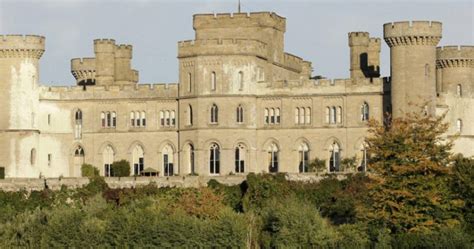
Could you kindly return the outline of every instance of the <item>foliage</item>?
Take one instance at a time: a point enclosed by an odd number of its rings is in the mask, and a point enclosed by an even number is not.
[[[113,176],[118,177],[125,177],[130,176],[130,163],[126,160],[122,160],[114,162],[113,163],[111,166],[112,172],[113,172]]]
[[[223,203],[229,206],[236,211],[242,211],[242,202],[241,202],[243,194],[244,193],[242,192],[246,190],[241,187],[244,185],[240,185],[228,186],[220,183],[214,179],[212,179],[207,183],[208,187],[212,189],[217,193],[223,196]]]
[[[346,158],[342,159],[341,162],[342,170],[345,171],[355,171],[357,166],[357,160],[355,156],[354,157]]]
[[[86,177],[92,177],[99,176],[99,170],[97,168],[90,164],[82,164],[81,169],[81,176]]]
[[[291,198],[281,202],[275,201],[264,210],[263,215],[263,227],[261,243],[263,248],[333,248],[338,239],[338,235],[335,229],[324,219],[320,216],[316,208],[296,199]]]
[[[322,159],[316,158],[314,158],[310,163],[308,166],[309,166],[309,172],[321,172],[325,170],[326,168],[326,161]]]
[[[463,210],[464,219],[468,228],[472,232],[474,232],[474,159],[464,158],[461,156],[457,156],[453,168],[453,175],[451,185],[452,191],[456,193],[458,198],[464,200],[465,204]]]
[[[254,210],[254,211],[258,212],[264,207],[271,201],[276,198],[281,198],[289,195],[289,187],[286,180],[283,174],[270,175],[272,174],[257,175],[250,172],[247,176],[247,180],[244,182],[242,187],[246,190],[243,196],[242,201],[242,206],[244,211]]]
[[[442,135],[446,132],[448,125],[443,122],[444,116],[434,117],[415,112],[406,114],[405,118],[397,118],[383,126],[373,120],[370,122],[369,129],[370,137],[366,140],[369,146],[368,150],[371,157],[369,167],[375,174],[371,175],[375,182],[370,187],[370,195],[373,204],[367,217],[388,226],[392,232],[411,232],[431,230],[443,226],[454,226],[460,223],[458,210],[460,201],[451,199],[452,195],[448,185],[448,180],[450,176],[450,168],[446,166],[453,162],[450,151],[453,141],[445,140]]]

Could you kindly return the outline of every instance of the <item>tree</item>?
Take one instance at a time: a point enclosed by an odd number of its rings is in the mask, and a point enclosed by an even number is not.
[[[448,180],[451,174],[450,165],[453,159],[450,151],[453,145],[452,141],[442,137],[449,125],[443,122],[444,115],[436,117],[425,115],[420,112],[406,113],[405,118],[397,118],[389,120],[384,127],[372,119],[369,123],[368,151],[370,155],[369,168],[374,174],[370,177],[375,181],[370,187],[369,194],[373,203],[370,205],[367,217],[388,226],[392,232],[413,232],[424,231],[443,226],[453,226],[459,223],[459,200],[453,200],[448,184]]]
[[[463,208],[464,219],[466,222],[468,230],[474,231],[474,159],[465,158],[461,156],[456,157],[453,169],[452,188],[453,192],[457,193],[460,199],[465,200],[465,204]]]
[[[87,164],[82,164],[81,169],[81,175],[84,177],[92,177],[99,176],[99,170],[95,167],[93,165]]]
[[[113,174],[113,176],[119,177],[123,177],[130,176],[130,166],[129,162],[125,160],[123,160],[114,162],[113,163],[111,166]]]

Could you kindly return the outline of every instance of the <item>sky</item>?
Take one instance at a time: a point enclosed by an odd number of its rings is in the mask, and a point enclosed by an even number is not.
[[[87,0],[0,0],[0,34],[34,34],[46,36],[46,51],[40,62],[40,82],[46,85],[74,85],[75,81],[70,71],[70,59],[81,57],[93,57],[93,40],[99,38],[114,38],[118,44],[133,44],[134,54],[132,64],[134,69],[140,70],[140,83],[172,83],[178,80],[177,41],[193,39],[192,15],[198,13],[220,13],[237,12],[237,0],[128,0],[124,1],[114,0],[97,1]],[[384,23],[395,21],[416,20],[434,20],[443,22],[443,37],[439,45],[474,45],[474,0],[456,1],[416,0],[406,1],[380,0],[376,1],[308,0],[241,0],[241,12],[273,11],[287,19],[287,29],[285,37],[285,51],[301,57],[313,63],[313,75],[322,75],[328,78],[349,78],[349,53],[347,34],[352,31],[368,31],[372,37],[382,37]],[[389,76],[389,48],[383,42],[381,54],[381,72],[383,76]]]

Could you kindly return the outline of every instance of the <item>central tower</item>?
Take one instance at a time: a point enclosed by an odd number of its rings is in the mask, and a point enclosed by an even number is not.
[[[436,46],[439,42],[442,36],[442,25],[440,22],[418,21],[410,22],[397,22],[384,24],[384,39],[390,48],[392,112],[394,117],[402,117],[407,113],[427,103],[426,109],[429,114],[433,115],[435,111],[436,87]]]

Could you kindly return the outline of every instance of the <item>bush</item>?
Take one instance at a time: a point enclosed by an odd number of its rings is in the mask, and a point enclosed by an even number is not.
[[[395,234],[392,238],[392,242],[391,244],[393,249],[418,248],[442,249],[445,248],[469,249],[474,247],[472,236],[465,233],[461,230],[456,228],[444,228],[439,230],[426,233],[405,233]]]
[[[120,177],[125,177],[130,176],[130,164],[129,162],[125,160],[123,160],[114,162],[113,163],[111,166],[113,174],[113,176]]]
[[[261,246],[264,248],[335,248],[338,238],[338,234],[330,224],[323,218],[320,215],[316,208],[305,202],[292,198],[279,202],[275,202],[266,208],[263,215],[263,228],[261,240]]]
[[[86,177],[92,177],[99,176],[99,170],[95,167],[93,165],[87,164],[82,164],[81,169],[81,176]]]
[[[316,158],[309,164],[309,171],[312,172],[321,172],[325,170],[326,168],[326,161],[322,159]]]

